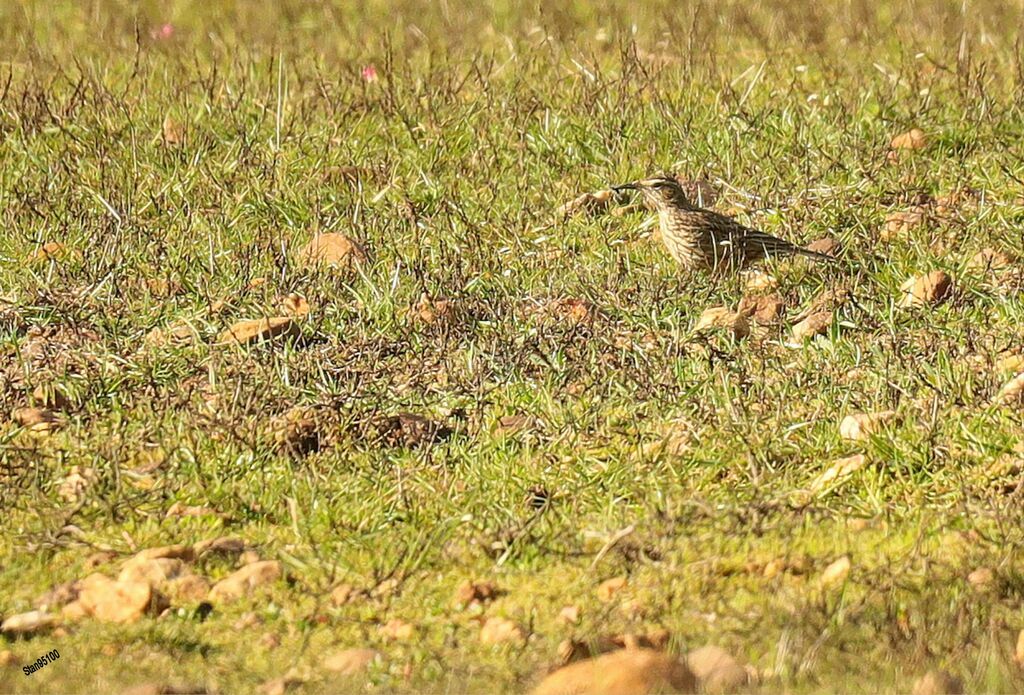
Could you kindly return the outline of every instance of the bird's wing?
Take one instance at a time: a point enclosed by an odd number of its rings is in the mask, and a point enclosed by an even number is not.
[[[749,251],[764,251],[764,255],[796,253],[799,248],[784,240],[748,227],[732,218],[713,211],[705,211],[705,220],[716,235],[716,243],[720,245],[728,245]]]
[[[713,211],[701,209],[702,225],[715,235],[717,244],[736,244],[748,233],[752,231],[731,217]]]
[[[799,255],[822,261],[835,261],[834,257],[805,249],[783,239],[743,225],[734,219],[712,211],[706,211],[706,218],[717,233],[716,244],[728,244],[740,249],[749,256],[780,256]]]
[[[755,229],[746,226],[732,218],[712,211],[708,211],[716,226],[720,228],[729,238],[729,243],[741,247],[748,253],[762,252],[764,256],[781,256],[801,253],[805,250],[785,240]],[[806,252],[810,255],[815,252]]]
[[[766,256],[779,255],[785,255],[797,253],[803,249],[785,240],[760,231],[744,227],[741,233],[742,237],[742,242],[745,248],[763,250]]]
[[[796,255],[806,257],[821,262],[834,263],[837,259],[833,256],[824,254],[801,247],[779,238],[757,230],[747,229],[745,233],[744,242],[745,248],[760,251],[766,256],[783,256]]]

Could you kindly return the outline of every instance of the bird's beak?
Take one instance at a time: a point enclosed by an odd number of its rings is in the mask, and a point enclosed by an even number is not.
[[[639,187],[634,183],[625,183],[627,184],[614,185],[611,187],[613,191],[619,192],[623,191],[632,190],[639,190]]]

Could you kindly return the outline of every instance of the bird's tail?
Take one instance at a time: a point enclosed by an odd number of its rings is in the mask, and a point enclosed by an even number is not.
[[[830,263],[834,264],[840,260],[835,256],[814,251],[800,247],[794,246],[792,253],[796,255],[806,257],[818,262]]]

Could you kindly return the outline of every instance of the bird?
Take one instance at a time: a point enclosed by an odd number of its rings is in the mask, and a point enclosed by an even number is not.
[[[639,191],[658,213],[662,240],[672,258],[686,270],[709,270],[715,273],[738,271],[766,258],[802,256],[821,262],[835,263],[835,257],[806,249],[774,236],[748,227],[725,215],[702,208],[690,201],[677,180],[670,176],[657,176],[610,187],[616,192]]]

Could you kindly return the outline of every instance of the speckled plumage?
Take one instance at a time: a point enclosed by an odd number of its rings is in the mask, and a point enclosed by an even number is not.
[[[800,255],[819,261],[835,261],[833,257],[804,249],[784,240],[745,226],[730,217],[697,206],[688,199],[677,181],[667,177],[658,177],[620,186],[615,188],[639,190],[658,212],[661,238],[669,253],[680,265],[689,270],[710,270],[714,272],[726,272],[738,270],[765,258]]]

